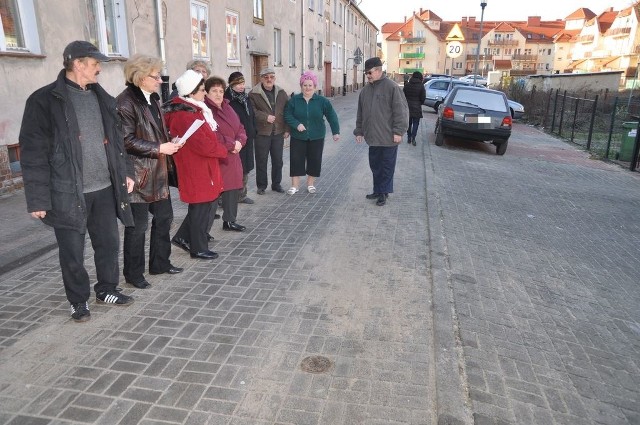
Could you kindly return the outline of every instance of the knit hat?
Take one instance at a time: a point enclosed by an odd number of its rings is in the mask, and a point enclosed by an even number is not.
[[[232,87],[236,85],[241,84],[245,82],[245,78],[241,72],[236,71],[236,72],[231,73],[228,78],[228,83],[230,87]]]
[[[200,84],[202,82],[203,78],[201,74],[195,71],[189,69],[182,74],[175,82],[176,87],[180,96],[185,96],[192,93]]]
[[[412,74],[412,78],[413,77],[417,78],[421,80],[423,79],[423,75],[422,73],[418,71],[414,71]]]

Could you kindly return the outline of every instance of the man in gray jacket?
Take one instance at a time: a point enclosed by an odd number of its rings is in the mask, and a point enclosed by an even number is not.
[[[365,141],[369,146],[369,162],[373,177],[373,193],[366,195],[366,199],[376,199],[376,205],[381,206],[385,205],[389,194],[393,192],[393,182],[398,146],[402,140],[402,136],[408,127],[409,111],[405,96],[399,86],[384,75],[380,58],[374,57],[365,61],[365,73],[369,84],[364,87],[359,96],[356,124],[354,131],[357,144]]]

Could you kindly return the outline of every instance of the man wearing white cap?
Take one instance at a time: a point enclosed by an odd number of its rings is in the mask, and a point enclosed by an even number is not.
[[[282,177],[284,139],[289,137],[289,129],[284,120],[284,110],[289,98],[286,92],[275,84],[275,71],[268,67],[261,70],[260,75],[260,83],[253,87],[249,95],[253,103],[255,111],[257,135],[255,141],[256,179],[257,193],[263,196],[268,185],[267,166],[269,155],[271,158],[271,190],[281,193],[285,193],[281,185]]]

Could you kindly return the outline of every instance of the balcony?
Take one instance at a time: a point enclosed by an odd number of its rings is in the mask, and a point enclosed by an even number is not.
[[[493,59],[493,55],[485,54],[487,55],[481,54],[480,55],[480,61],[485,60],[489,61]],[[466,60],[469,61],[475,61],[475,60],[477,56],[476,54],[467,54],[466,56]]]
[[[399,59],[423,59],[425,58],[425,54],[424,52],[420,53],[414,53],[400,53],[399,55]]]
[[[583,36],[579,36],[577,42],[583,44],[593,43],[594,39],[594,35],[581,35]]]
[[[514,61],[528,62],[533,61],[537,61],[538,55],[524,54],[515,54],[511,56],[511,60]]]
[[[615,38],[623,37],[629,35],[631,31],[631,27],[624,27],[620,28],[610,28],[605,34],[606,36],[617,37]]]
[[[402,74],[411,74],[416,71],[422,73],[425,71],[421,68],[399,68],[399,70],[398,72]]]
[[[497,40],[496,39],[492,40],[489,40],[488,43],[489,46],[516,46],[520,43],[516,40],[513,40],[509,39],[505,40],[501,39]]]
[[[400,44],[423,44],[426,42],[426,38],[422,37],[419,37],[415,38],[401,38],[400,40]]]

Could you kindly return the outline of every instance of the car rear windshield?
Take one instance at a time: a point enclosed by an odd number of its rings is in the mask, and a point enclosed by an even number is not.
[[[499,112],[507,112],[507,106],[503,96],[499,93],[495,93],[473,90],[460,90],[460,88],[452,101],[453,105],[465,106],[470,103],[478,106],[482,108]]]

